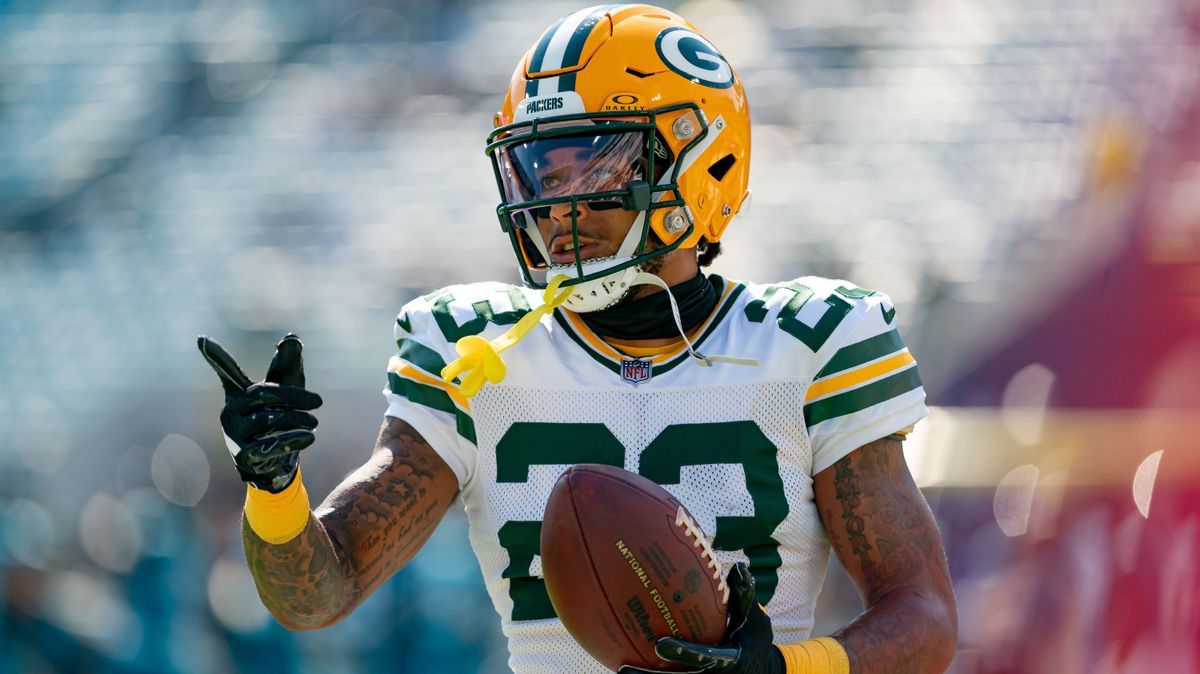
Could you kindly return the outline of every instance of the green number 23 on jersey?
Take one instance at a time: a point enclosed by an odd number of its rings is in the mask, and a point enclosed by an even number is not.
[[[683,466],[722,464],[740,464],[745,472],[746,484],[754,506],[754,516],[717,516],[713,545],[717,550],[744,550],[757,581],[757,599],[765,605],[775,593],[781,559],[773,532],[789,513],[774,446],[752,421],[739,421],[718,423],[669,425],[642,451],[638,473],[662,485],[679,484]],[[526,483],[530,466],[597,463],[623,467],[625,449],[604,424],[520,423],[514,423],[497,444],[497,483]],[[508,521],[499,529],[499,541],[509,554],[510,563],[501,576],[509,580],[513,620],[553,619],[556,615],[549,601],[543,580],[529,573],[534,556],[539,553],[541,521]]]

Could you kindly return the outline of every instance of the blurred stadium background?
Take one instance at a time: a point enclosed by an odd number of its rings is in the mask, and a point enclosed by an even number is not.
[[[509,249],[491,213],[497,198],[482,143],[514,63],[545,26],[578,4],[519,0],[288,2],[277,0],[0,0],[0,673],[322,673],[394,671],[504,672],[507,654],[457,512],[451,515],[416,561],[341,625],[317,633],[290,634],[267,617],[244,567],[238,534],[242,490],[219,436],[217,382],[194,349],[196,334],[217,335],[256,376],[287,329],[305,338],[310,386],[325,396],[319,443],[305,454],[306,483],[318,499],[369,454],[384,407],[381,395],[394,315],[409,298],[449,282],[516,278]],[[810,273],[843,277],[893,295],[935,409],[906,449],[943,527],[960,601],[961,633],[955,673],[1200,673],[1200,234],[1200,4],[1194,0],[994,0],[696,0],[667,3],[707,32],[745,78],[754,116],[753,209],[732,227],[716,270],[735,279],[776,280]],[[832,631],[860,609],[855,592],[834,569],[819,611],[819,630]]]

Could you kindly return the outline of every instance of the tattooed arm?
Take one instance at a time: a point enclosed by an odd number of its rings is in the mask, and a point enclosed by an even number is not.
[[[259,539],[243,517],[242,532],[248,563],[263,603],[282,625],[291,629],[310,629],[328,626],[344,617],[381,584],[414,557],[440,521],[458,492],[457,477],[422,437],[406,422],[387,416],[370,460],[346,478],[311,515],[303,533],[284,544],[274,545]]]
[[[832,636],[846,648],[854,674],[920,674],[942,672],[948,668],[955,651],[957,624],[956,607],[941,537],[929,507],[908,471],[899,441],[884,438],[861,447],[815,477],[815,499],[826,530],[838,558],[863,595],[867,610],[849,625]]]

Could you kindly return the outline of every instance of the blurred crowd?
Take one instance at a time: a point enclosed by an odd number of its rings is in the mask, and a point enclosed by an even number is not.
[[[482,145],[512,68],[545,26],[579,5],[555,0],[395,0],[297,3],[280,0],[0,0],[0,673],[425,672],[506,672],[504,643],[456,511],[414,562],[341,625],[296,635],[275,625],[258,602],[242,556],[238,528],[242,491],[219,434],[220,388],[193,346],[201,332],[219,338],[255,377],[262,375],[275,340],[291,329],[305,340],[310,387],[324,396],[318,443],[304,454],[306,484],[317,501],[368,455],[385,407],[381,396],[395,313],[410,298],[451,282],[517,279],[510,250],[492,213],[498,197]],[[752,209],[731,226],[716,272],[764,281],[818,273],[889,292],[935,406],[991,408],[998,456],[1046,447],[1028,432],[1066,399],[1071,407],[1200,408],[1200,345],[1194,337],[1200,310],[1200,6],[1193,0],[1136,1],[664,0],[707,33],[744,78],[754,118]],[[963,647],[955,672],[1175,672],[1142,653],[1153,645],[1105,646],[1133,629],[1118,616],[1157,615],[1156,640],[1200,634],[1196,598],[1114,605],[1113,596],[1165,597],[1197,586],[1195,497],[1182,490],[1165,499],[1141,557],[1092,563],[1108,540],[1136,540],[1129,478],[1056,503],[1046,516],[1068,524],[1036,537],[1012,522],[1009,495],[1034,490],[1013,461],[992,471],[916,470],[970,456],[971,437],[950,433],[955,442],[914,440],[914,466],[943,525],[963,605]],[[1103,387],[1073,375],[1087,344],[1059,345],[1039,356],[1049,334],[1092,333],[1091,314],[1110,310],[1098,288],[1115,278],[1137,278],[1140,297],[1180,282],[1190,297],[1168,306],[1121,295],[1120,323],[1143,326],[1153,347],[1120,378],[1147,396],[1088,397]],[[1035,635],[1019,625],[1049,605],[1076,650],[1060,659],[1022,660],[1009,647]],[[831,630],[858,611],[858,597],[834,570],[820,610],[820,628]],[[996,613],[986,607],[1034,570],[1072,590],[1047,594],[1028,584],[1020,596],[1044,599]],[[1073,297],[1092,297],[1098,305],[1077,316],[1055,310]],[[1166,572],[1173,585],[1143,593],[1138,579]],[[1168,465],[1187,444],[1165,442]],[[1177,664],[1197,655],[1161,648]],[[1122,359],[1098,348],[1088,359]]]

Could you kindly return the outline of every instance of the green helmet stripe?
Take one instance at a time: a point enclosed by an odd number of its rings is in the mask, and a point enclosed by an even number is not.
[[[574,90],[575,74],[570,73],[554,78],[544,78],[547,83],[554,81],[557,86],[552,91],[545,91],[538,76],[542,72],[553,71],[578,65],[585,44],[591,33],[608,12],[619,5],[610,4],[592,7],[572,14],[561,19],[542,35],[530,60],[529,73],[531,77],[526,84],[526,97]],[[561,46],[561,51],[550,47],[556,43]]]
[[[535,75],[542,70],[542,63],[551,40],[554,35],[567,17],[562,17],[549,28],[545,31],[537,44],[529,62],[528,71],[529,75]],[[537,96],[538,80],[531,78],[527,80],[526,89],[526,97]]]

